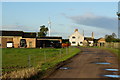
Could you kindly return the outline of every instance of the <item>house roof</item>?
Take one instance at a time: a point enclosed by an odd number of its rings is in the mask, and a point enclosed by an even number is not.
[[[101,38],[97,39],[94,39],[94,41],[95,43],[100,42],[106,42],[105,39],[106,38]]]
[[[96,43],[97,43],[98,39],[96,39],[92,40]]]
[[[104,41],[105,42],[106,41],[105,38],[100,38],[99,37],[98,42],[103,42]]]
[[[95,40],[94,39],[90,37],[84,37],[84,40],[91,41]]]
[[[84,37],[81,33],[76,30],[76,31],[69,36],[69,37],[74,36],[80,36]]]

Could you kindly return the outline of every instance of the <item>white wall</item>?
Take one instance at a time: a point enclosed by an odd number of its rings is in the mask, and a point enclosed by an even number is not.
[[[93,46],[94,41],[93,43],[93,41],[89,41],[90,45],[89,43],[89,46]]]
[[[82,35],[77,31],[73,33],[69,38],[69,40],[71,44],[71,46],[79,46],[77,45],[83,46],[84,36]],[[74,36],[76,38],[71,38]],[[71,42],[75,42],[75,44],[73,43]],[[83,43],[80,43],[81,42]]]

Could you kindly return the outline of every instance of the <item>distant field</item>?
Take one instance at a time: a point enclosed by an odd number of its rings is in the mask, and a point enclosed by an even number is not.
[[[67,48],[60,49],[49,48],[41,49],[37,48],[33,49],[19,48],[6,48],[2,49],[2,63],[3,73],[12,71],[25,68],[32,67],[39,67],[37,66],[42,67],[40,68],[44,70],[46,69],[53,66],[61,61],[63,61],[81,51],[80,50],[80,49],[73,47],[69,48],[65,49]]]

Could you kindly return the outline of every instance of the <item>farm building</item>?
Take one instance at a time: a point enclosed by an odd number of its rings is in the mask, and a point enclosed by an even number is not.
[[[69,38],[69,40],[71,44],[71,46],[93,46],[94,42],[94,33],[92,31],[92,36],[90,37],[84,37],[84,35],[80,34],[78,31],[78,29],[75,29],[75,31]],[[84,33],[83,32],[83,34],[84,34]]]
[[[26,32],[28,33],[21,31],[1,31],[0,37],[1,41],[0,45],[1,44],[0,48],[1,47],[2,48],[12,47],[17,48],[24,46],[19,42],[23,42],[21,41],[26,42],[27,45],[25,46],[28,48],[32,48],[36,47],[36,33]]]
[[[90,37],[84,37],[84,43],[83,41],[84,44],[82,45],[87,46],[93,46],[94,44],[94,33],[92,31],[92,36]]]
[[[79,46],[77,45],[83,46],[84,36],[79,33],[78,30],[79,29],[75,29],[74,33],[71,35],[70,34],[69,40],[71,44],[71,46]]]
[[[97,46],[104,46],[106,42],[105,39],[106,38],[99,38],[97,41]]]
[[[21,47],[25,48],[23,47],[28,48],[39,48],[42,47],[40,48],[45,47],[61,47],[62,39],[62,37],[36,37],[36,33],[34,32],[30,32],[16,31],[0,31],[1,35],[0,33],[0,48],[7,48],[11,47],[18,48],[23,48]]]
[[[36,37],[36,47],[39,48],[51,47],[60,48],[62,43],[62,37]]]
[[[94,38],[90,37],[85,37],[84,40],[85,38],[84,42],[84,46],[93,46],[94,42]]]
[[[102,46],[105,46],[106,42],[105,38],[100,38],[98,39],[94,39],[94,46],[100,46],[98,47]]]

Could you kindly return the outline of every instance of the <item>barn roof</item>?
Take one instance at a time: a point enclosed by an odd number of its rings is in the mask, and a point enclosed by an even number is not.
[[[6,31],[2,30],[4,31],[0,31],[0,36],[20,36],[24,38],[36,38],[36,33],[34,32],[29,32],[17,31]]]
[[[0,36],[22,36],[23,35],[23,31],[6,31],[2,30],[4,31],[0,31]]]

